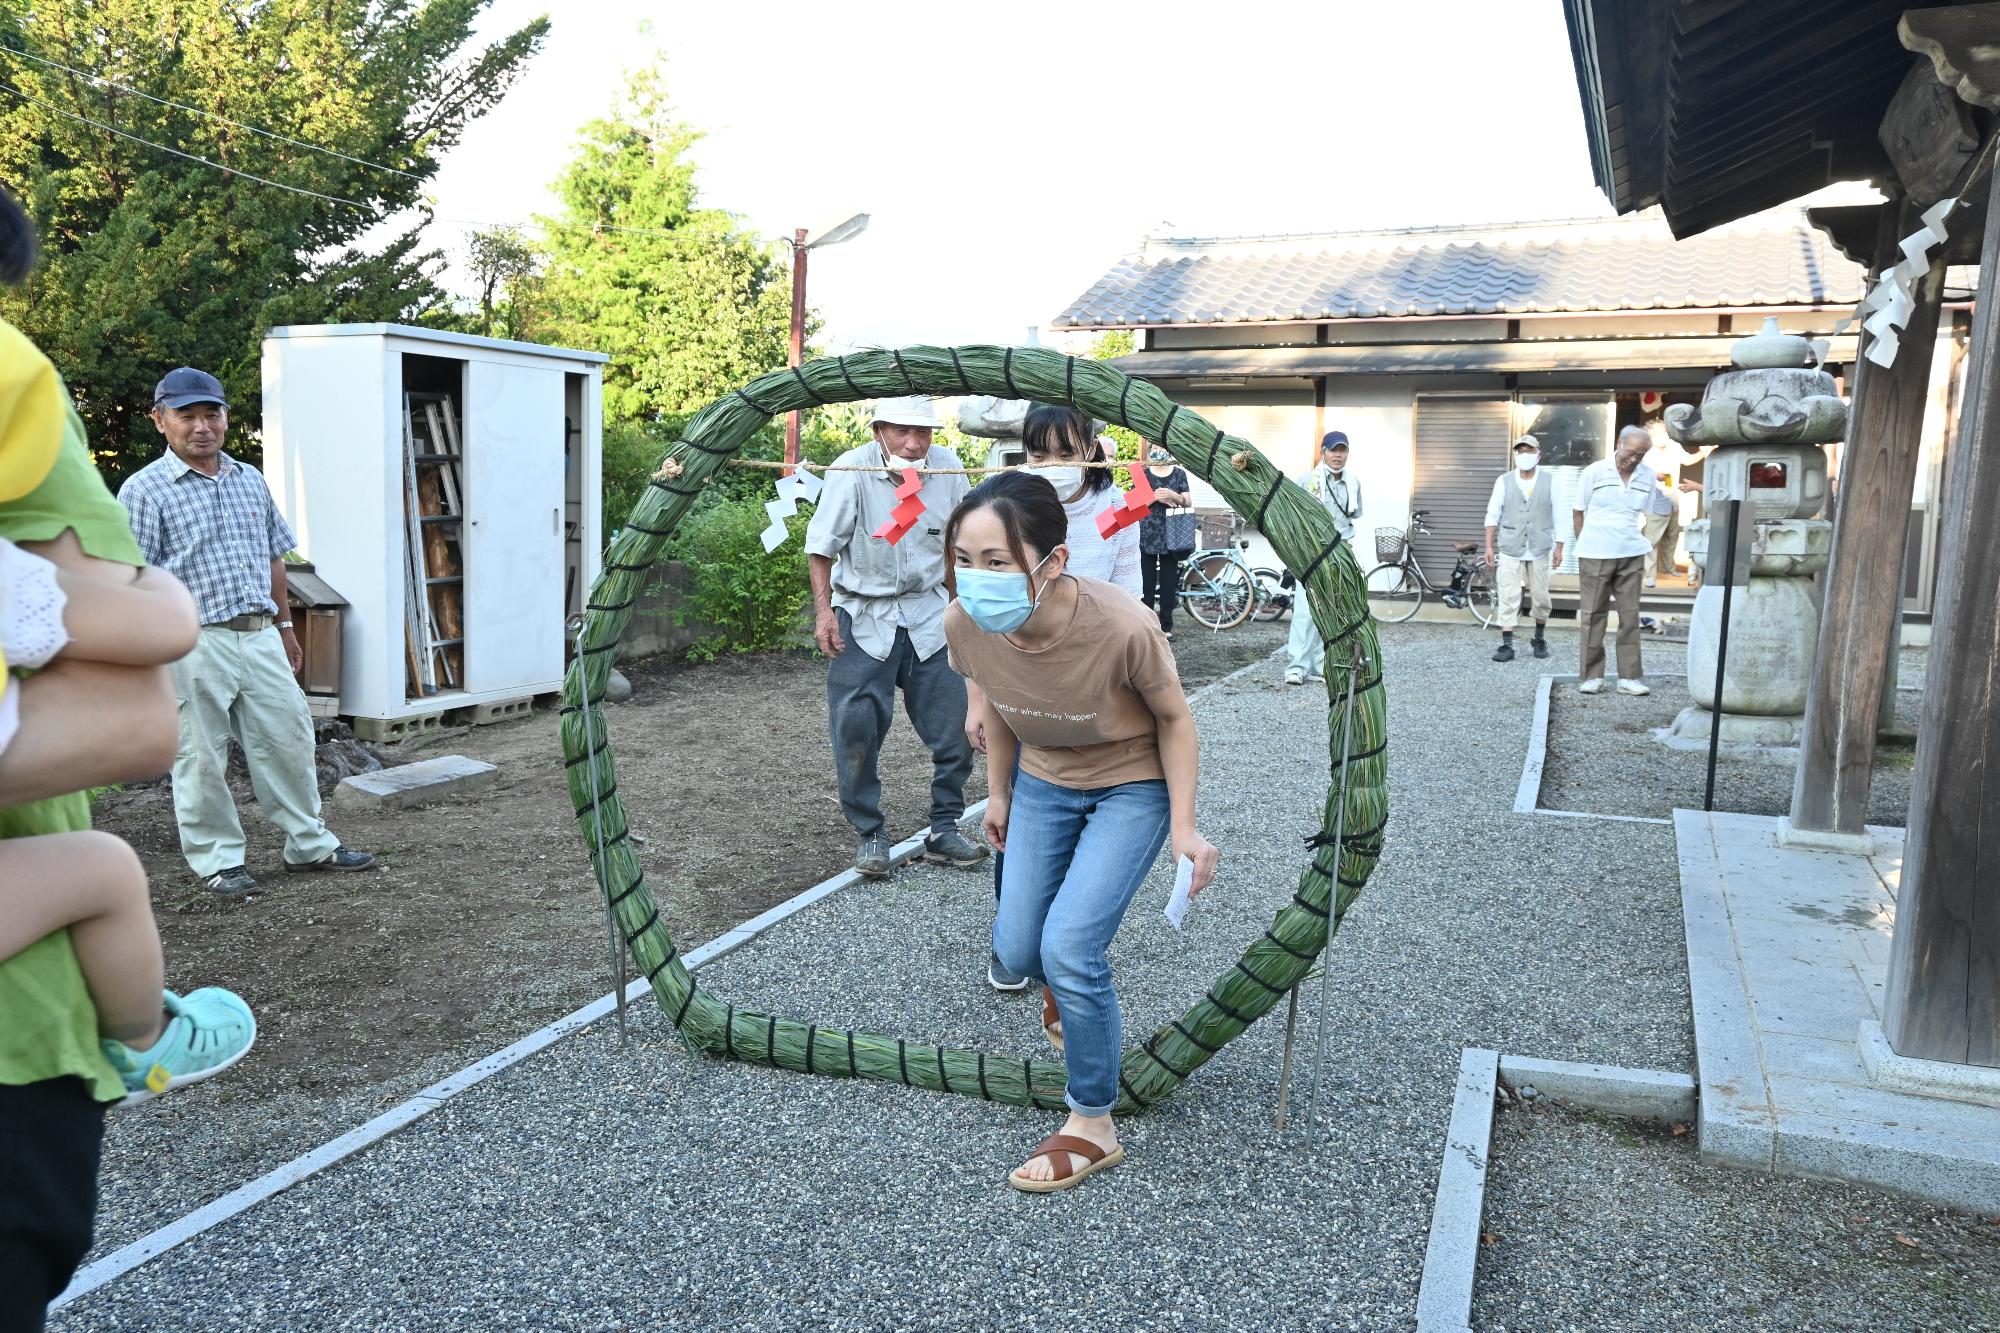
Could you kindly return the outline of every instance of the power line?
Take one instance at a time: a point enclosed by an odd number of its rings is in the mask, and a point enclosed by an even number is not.
[[[202,156],[157,143],[32,96],[6,82],[0,82],[0,91],[5,91],[26,102],[133,142],[246,179],[298,194],[368,212],[376,211],[373,206],[350,199],[321,193],[254,174]]]
[[[31,95],[1,80],[0,89],[30,104],[138,144],[248,180],[328,202],[340,204],[366,212],[378,212],[376,206],[291,185],[167,145],[161,144]],[[632,227],[600,222],[572,222],[531,219],[519,222],[499,223],[437,217],[433,215],[429,220],[468,229],[502,226],[513,228],[537,228],[545,231],[563,229],[674,237],[687,237],[686,229]]]
[[[268,138],[355,164],[422,182],[425,178],[421,175],[349,155],[314,143],[232,119],[219,113],[158,96],[97,74],[37,55],[23,49],[0,47],[0,51],[78,76],[96,85],[111,88],[155,103],[212,119],[226,125]]]

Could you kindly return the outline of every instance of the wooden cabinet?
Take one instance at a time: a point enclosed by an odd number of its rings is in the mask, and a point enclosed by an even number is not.
[[[297,532],[301,550],[347,599],[339,697],[342,715],[385,721],[556,691],[565,666],[567,618],[580,612],[601,553],[600,400],[602,354],[384,324],[275,327],[262,345],[265,472],[277,503]]]

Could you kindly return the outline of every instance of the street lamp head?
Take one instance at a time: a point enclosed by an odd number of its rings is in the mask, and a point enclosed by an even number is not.
[[[858,213],[808,240],[807,249],[834,245],[850,240],[864,231],[869,224],[870,214]]]

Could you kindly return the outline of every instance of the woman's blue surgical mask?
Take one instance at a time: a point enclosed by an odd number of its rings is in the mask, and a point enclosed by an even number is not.
[[[1017,571],[999,571],[962,568],[955,571],[957,601],[977,626],[987,632],[1005,634],[1020,628],[1030,618],[1039,602],[1039,594],[1030,595],[1028,574]],[[1038,572],[1046,556],[1034,568]]]
[[[1058,497],[1066,501],[1079,489],[1083,480],[1084,470],[1080,465],[1057,464],[1031,465],[1030,472],[1048,481],[1056,490]]]

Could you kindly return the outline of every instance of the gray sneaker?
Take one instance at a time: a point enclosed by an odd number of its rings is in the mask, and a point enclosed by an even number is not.
[[[941,833],[934,833],[927,838],[923,854],[925,860],[965,868],[977,865],[988,857],[989,849],[968,839],[955,828]]]
[[[877,879],[887,877],[891,869],[890,847],[885,835],[877,834],[862,838],[853,868],[864,877]]]
[[[997,953],[991,953],[990,958],[987,979],[993,989],[1003,992],[1017,992],[1027,989],[1028,979],[1012,972],[999,960]]]

